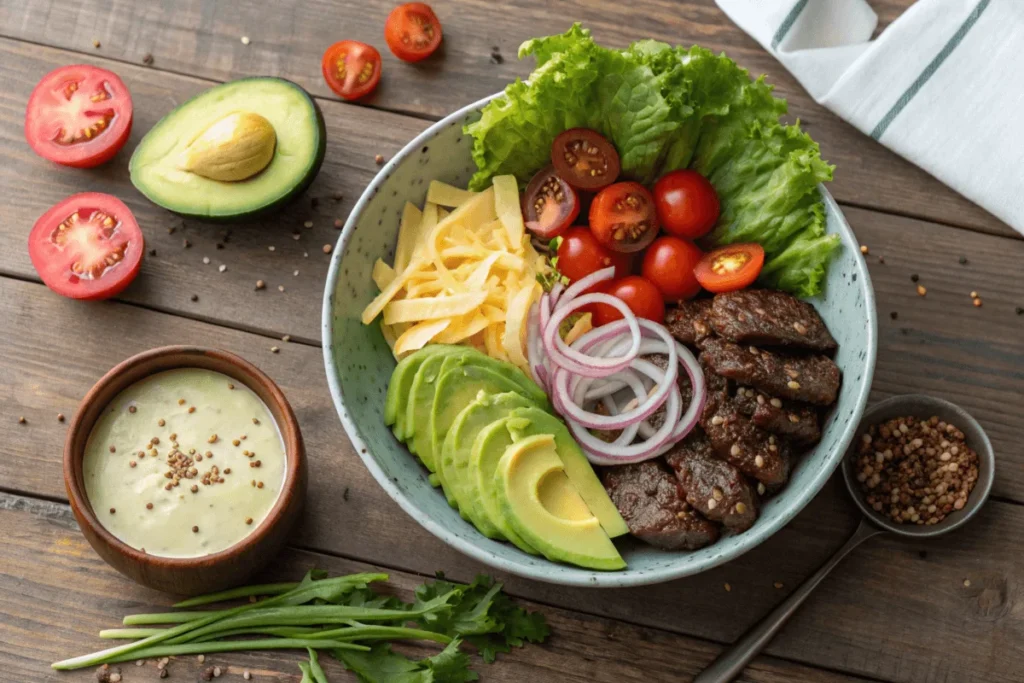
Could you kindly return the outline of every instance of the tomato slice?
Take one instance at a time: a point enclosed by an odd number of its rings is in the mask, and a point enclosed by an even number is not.
[[[635,182],[621,182],[609,186],[601,190],[594,199],[590,209],[589,218],[590,227],[599,241],[610,250],[627,253],[642,250],[654,240],[658,231],[658,226],[653,197],[643,186]]]
[[[606,285],[601,291],[621,299],[636,316],[647,319],[660,324],[664,322],[665,312],[665,307],[662,295],[656,286],[648,280],[639,276],[628,276]],[[623,318],[622,314],[612,306],[605,304],[594,304],[593,309],[593,322],[595,326],[600,326]]]
[[[613,145],[596,131],[584,128],[573,128],[562,133],[555,138],[551,152],[552,163],[556,172],[574,187],[585,190],[597,190],[613,183],[620,172],[620,161],[619,156]]]
[[[693,272],[702,286],[709,291],[717,293],[733,291],[745,288],[754,282],[762,271],[765,255],[762,247],[755,243],[739,243],[720,248],[706,254],[697,265]]]
[[[559,271],[573,283],[597,271],[610,266],[615,266],[615,278],[621,278],[630,274],[632,263],[631,255],[609,250],[599,243],[587,227],[573,226],[563,236],[557,251],[557,266]]]
[[[720,205],[717,194],[710,182],[703,176],[692,170],[677,170],[667,174],[657,181],[654,187],[654,195],[659,222],[665,231],[678,237],[696,240],[705,235],[713,228],[719,217]]]
[[[543,239],[551,239],[560,235],[570,227],[579,213],[579,199],[574,189],[549,166],[537,173],[530,182],[522,198],[522,209],[527,229]]]
[[[701,291],[701,286],[694,274],[694,269],[703,256],[703,251],[692,242],[673,236],[663,236],[656,239],[645,251],[642,266],[642,275],[656,285],[666,301],[673,302],[692,298]]]
[[[30,146],[38,155],[62,165],[83,168],[94,167],[111,159],[122,147],[130,134],[133,117],[133,105],[128,89],[117,75],[107,70],[88,65],[69,65],[51,71],[40,80],[29,97],[25,118],[25,135]]]
[[[136,276],[140,268],[144,247],[143,235],[132,213],[124,203],[111,195],[100,193],[81,193],[66,198],[52,207],[37,220],[29,236],[29,254],[33,265],[45,284],[58,294],[75,299],[95,300],[108,298],[121,292]]]
[[[389,14],[385,26],[385,39],[392,53],[401,60],[408,62],[417,62],[427,58],[437,49],[442,39],[442,31],[440,22],[430,6],[420,2],[412,2],[399,5]]]
[[[344,99],[353,100],[366,96],[376,88],[381,76],[381,56],[374,47],[361,42],[350,40],[344,40],[331,45],[324,54],[322,61],[322,74],[330,89]]]

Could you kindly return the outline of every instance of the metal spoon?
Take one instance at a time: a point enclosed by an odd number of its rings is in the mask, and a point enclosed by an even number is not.
[[[944,400],[922,395],[905,395],[891,398],[876,404],[866,412],[842,464],[843,475],[849,493],[864,515],[852,536],[829,560],[760,622],[753,627],[694,679],[694,683],[726,683],[734,679],[777,633],[817,586],[845,556],[867,539],[886,532],[913,538],[930,538],[944,534],[963,525],[978,512],[988,497],[994,480],[995,458],[991,443],[981,426],[964,410]],[[965,434],[967,444],[977,452],[979,460],[979,478],[963,509],[950,514],[940,523],[929,526],[897,524],[870,507],[863,498],[856,475],[854,454],[864,432],[872,425],[898,417],[911,416],[926,419],[934,415],[948,423],[954,424]]]

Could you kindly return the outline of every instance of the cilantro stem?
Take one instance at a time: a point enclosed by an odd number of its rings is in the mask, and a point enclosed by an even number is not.
[[[287,583],[279,583],[244,586],[220,592],[195,597],[173,604],[174,608],[187,608],[255,596],[270,596],[282,594],[294,589],[300,585],[297,581]]]
[[[318,648],[343,649],[357,651],[370,651],[368,646],[338,641],[293,639],[285,638],[283,639],[260,639],[197,643],[190,643],[175,645],[163,644],[138,650],[106,659],[104,663],[114,663],[171,656],[257,650]]]

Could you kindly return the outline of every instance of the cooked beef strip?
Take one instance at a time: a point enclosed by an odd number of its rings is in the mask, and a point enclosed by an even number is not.
[[[711,444],[701,427],[696,427],[689,435],[664,457],[673,469],[686,495],[686,501],[709,520],[719,522],[732,531],[739,532],[747,529],[753,524],[757,517],[754,493],[744,476],[734,466],[715,456]]]
[[[692,550],[714,543],[719,537],[718,526],[697,514],[686,502],[679,482],[667,469],[660,458],[635,464],[606,468],[603,473],[603,483],[611,498],[629,527],[631,534],[655,546],[672,550],[684,549]]]
[[[745,347],[717,338],[710,338],[703,341],[701,360],[715,372],[724,377],[755,388],[771,396],[823,405],[829,405],[835,402],[840,384],[840,371],[834,362],[826,356],[818,355],[795,356],[768,351],[751,346]]]
[[[714,297],[708,321],[717,334],[731,341],[742,344],[794,346],[819,351],[832,351],[837,348],[837,344],[813,306],[784,292],[771,290],[739,290],[732,292],[719,294]]]
[[[793,401],[784,401],[747,387],[738,387],[735,400],[740,412],[749,417],[755,425],[775,434],[787,437],[797,444],[810,446],[818,442],[821,435],[817,411],[811,405]]]
[[[674,338],[684,344],[691,345],[697,345],[699,341],[713,333],[708,319],[712,306],[712,299],[695,299],[681,302],[676,306],[667,310],[665,324]]]
[[[709,395],[708,404],[701,421],[701,425],[707,434],[715,453],[743,473],[754,478],[768,486],[776,486],[785,483],[788,478],[790,463],[790,447],[788,441],[756,426],[740,412],[734,401],[727,396]]]

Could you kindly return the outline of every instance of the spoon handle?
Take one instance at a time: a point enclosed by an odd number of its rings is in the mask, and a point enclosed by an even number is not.
[[[693,683],[726,683],[739,675],[747,664],[762,650],[818,585],[845,556],[864,541],[883,532],[863,518],[854,534],[829,560],[760,622],[753,627],[694,679]]]

